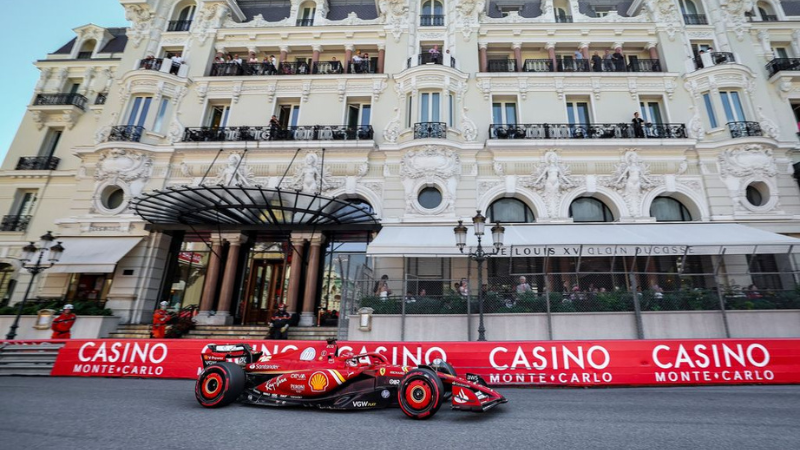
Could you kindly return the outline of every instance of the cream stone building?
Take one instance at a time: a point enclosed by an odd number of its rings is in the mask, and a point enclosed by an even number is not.
[[[396,306],[376,335],[344,322],[340,329],[362,339],[473,339],[474,305],[467,300],[465,314],[441,314],[453,283],[466,279],[465,299],[480,291],[500,305],[491,320],[494,338],[622,337],[613,331],[619,318],[582,316],[580,325],[553,313],[602,311],[588,301],[603,292],[660,292],[713,292],[726,335],[736,335],[734,314],[724,315],[739,296],[762,301],[766,292],[796,292],[795,242],[800,233],[800,198],[793,164],[797,160],[800,99],[800,2],[717,0],[547,0],[528,2],[513,0],[119,0],[131,25],[126,30],[87,25],[75,29],[76,38],[36,63],[42,74],[0,174],[2,288],[11,304],[21,300],[30,277],[18,262],[21,247],[51,229],[66,248],[62,261],[37,278],[31,297],[100,300],[127,324],[148,323],[156,304],[165,299],[173,309],[197,304],[199,324],[265,324],[279,300],[306,326],[319,323],[318,307],[349,313],[382,297]],[[505,226],[505,241],[480,274],[487,286],[477,282],[477,267],[457,250],[452,228],[478,211]],[[641,294],[631,296],[639,338],[658,328],[645,313],[686,308],[649,305]],[[520,275],[547,308],[520,309]],[[433,306],[422,322],[406,314],[413,296]],[[691,326],[673,336],[714,336]],[[387,294],[372,286],[386,273]]]

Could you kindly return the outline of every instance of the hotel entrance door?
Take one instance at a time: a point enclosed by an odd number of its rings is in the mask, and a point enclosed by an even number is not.
[[[268,323],[272,312],[277,306],[277,299],[281,293],[281,287],[284,276],[284,260],[252,259],[247,284],[245,302],[242,323],[249,325],[264,324]]]

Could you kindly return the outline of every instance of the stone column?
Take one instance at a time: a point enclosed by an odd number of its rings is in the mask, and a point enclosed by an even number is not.
[[[343,61],[344,69],[344,73],[348,73],[349,72],[349,68],[352,58],[352,54],[354,50],[354,46],[351,44],[349,44],[345,46],[345,61]]]
[[[488,43],[479,43],[479,64],[480,66],[479,71],[483,73],[488,72],[488,64],[487,49]]]
[[[230,308],[233,296],[239,259],[239,252],[242,244],[247,241],[247,237],[237,232],[232,234],[222,234],[223,239],[229,242],[229,249],[228,253],[222,281],[219,304],[215,318],[220,324],[229,325],[233,323],[233,318],[230,314]]]
[[[299,324],[301,326],[312,326],[316,324],[314,309],[317,296],[317,289],[321,248],[323,237],[318,234],[311,237],[308,264],[306,272],[305,287],[303,306]]]
[[[522,67],[523,63],[521,51],[522,42],[516,42],[511,45],[513,50],[516,63],[516,72],[522,72]]]
[[[377,73],[384,73],[385,57],[385,44],[381,43],[379,44],[378,45],[378,62]]]
[[[552,72],[556,72],[557,70],[557,62],[555,50],[555,43],[553,42],[547,42],[545,46],[545,47],[548,51],[548,56],[551,61],[552,67]]]
[[[289,46],[280,46],[279,49],[280,51],[278,63],[280,64],[286,61],[289,50]]]
[[[794,30],[792,33],[792,39],[791,43],[792,53],[793,55],[800,56],[800,30]]]
[[[290,273],[288,291],[286,299],[287,307],[287,311],[291,313],[297,312],[297,306],[299,294],[300,282],[300,277],[302,270],[302,265],[304,238],[300,235],[293,233],[289,240],[291,244],[289,250],[291,253],[292,259],[290,269]]]
[[[312,48],[312,57],[311,72],[309,73],[314,73],[318,70],[316,66],[319,61],[319,58],[321,50],[321,46],[319,45],[313,45]]]
[[[657,48],[657,43],[655,42],[648,42],[645,48],[649,51],[650,59],[657,60],[659,59],[659,54]]]
[[[222,251],[222,243],[220,239],[212,237],[211,239],[212,245],[209,257],[209,261],[204,283],[203,292],[201,299],[199,311],[195,321],[199,324],[211,324],[213,316],[209,313],[215,310],[216,306],[214,301],[219,275],[220,256]]]

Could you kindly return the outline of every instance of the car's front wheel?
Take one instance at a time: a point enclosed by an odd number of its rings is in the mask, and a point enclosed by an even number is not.
[[[444,387],[442,382],[434,371],[426,368],[417,368],[408,372],[402,380],[398,392],[398,402],[403,412],[408,416],[415,419],[427,419],[431,417],[438,411],[442,404],[444,399]]]
[[[233,363],[227,362],[220,362],[206,368],[201,374],[196,382],[195,393],[198,402],[203,406],[209,408],[215,408],[225,406],[237,400],[244,390],[246,381],[246,376],[243,369],[239,366]]]

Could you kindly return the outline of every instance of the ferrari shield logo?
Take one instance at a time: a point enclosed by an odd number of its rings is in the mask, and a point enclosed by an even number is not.
[[[384,376],[386,372],[386,369],[385,368],[381,368],[380,370],[379,368],[379,372],[381,376]]]

